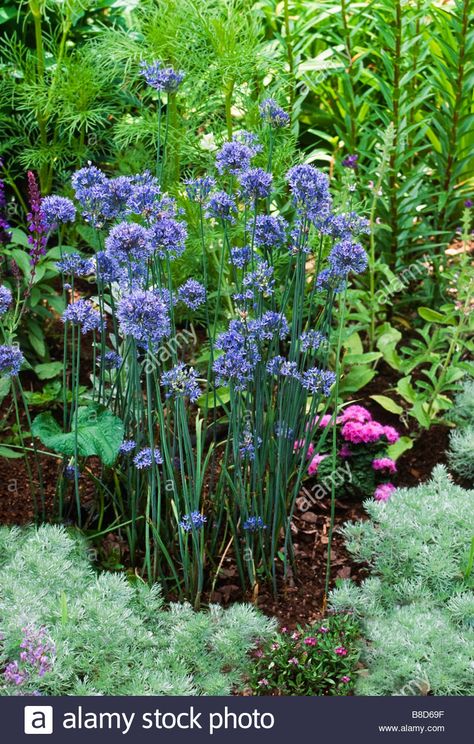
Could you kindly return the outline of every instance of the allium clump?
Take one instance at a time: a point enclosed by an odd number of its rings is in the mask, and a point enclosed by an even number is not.
[[[12,301],[12,293],[10,289],[3,285],[0,288],[0,317],[4,315],[9,309],[11,305]]]
[[[83,277],[90,275],[94,272],[94,259],[84,258],[79,253],[71,253],[63,256],[56,264],[57,269],[63,274],[72,276]]]
[[[255,234],[254,239],[257,246],[265,248],[281,248],[287,241],[288,224],[284,218],[280,216],[266,215],[260,215],[256,217],[255,230]]]
[[[19,348],[15,346],[1,345],[0,348],[0,374],[1,374],[11,377],[17,376],[19,373],[24,360],[24,356]]]
[[[266,198],[270,195],[273,177],[272,174],[267,172],[261,168],[252,168],[242,173],[239,178],[240,190],[244,200],[253,201]]]
[[[189,179],[184,181],[186,192],[189,199],[198,203],[204,204],[209,195],[215,186],[215,180],[211,177],[206,176],[204,177]]]
[[[331,198],[329,190],[329,179],[325,174],[310,165],[297,165],[290,169],[287,174],[287,180],[296,206],[298,210],[303,216],[312,221],[326,217],[330,210],[331,204]]]
[[[219,219],[225,222],[234,223],[235,221],[235,215],[237,212],[237,207],[234,199],[224,191],[219,191],[211,194],[207,203],[206,208],[205,216],[209,218]]]
[[[225,142],[217,154],[216,159],[216,166],[218,171],[221,175],[226,171],[233,175],[238,175],[249,169],[250,163],[255,151],[248,145],[234,139],[229,142]]]
[[[151,249],[159,258],[173,260],[180,257],[184,253],[187,236],[187,229],[184,223],[164,213],[152,223],[147,232],[148,239]]]
[[[103,358],[99,355],[96,362],[100,365],[102,362],[105,369],[110,370],[115,369],[119,369],[122,364],[123,360],[121,355],[114,351],[106,351]]]
[[[190,532],[194,530],[200,530],[204,525],[207,521],[207,517],[203,515],[198,511],[194,511],[188,514],[187,514],[182,517],[182,521],[179,522],[179,526],[186,532]]]
[[[334,272],[342,276],[346,276],[351,272],[358,274],[363,272],[367,266],[368,262],[368,258],[366,252],[360,244],[354,243],[349,239],[345,239],[335,245],[329,256],[329,262]]]
[[[304,372],[302,376],[302,384],[311,394],[321,394],[325,396],[329,396],[331,388],[336,379],[336,374],[329,370],[322,370],[315,367]]]
[[[302,333],[300,337],[300,345],[302,351],[315,351],[327,343],[327,337],[319,331],[314,330],[310,330]]]
[[[252,256],[252,252],[250,246],[247,245],[243,246],[239,246],[231,248],[231,263],[236,267],[242,269],[248,264]]]
[[[168,308],[160,293],[150,290],[137,290],[123,297],[118,304],[117,315],[122,333],[133,338],[141,348],[152,349],[171,333],[171,325]]]
[[[76,215],[76,209],[73,203],[70,199],[63,197],[55,195],[44,197],[41,202],[41,212],[45,226],[49,231],[56,230],[61,223],[74,222]]]
[[[267,525],[264,524],[264,519],[260,516],[249,516],[244,522],[242,526],[245,531],[254,532],[267,529]]]
[[[106,253],[109,257],[115,260],[119,263],[129,264],[131,262],[146,262],[151,252],[151,248],[148,238],[147,230],[142,226],[136,223],[131,222],[121,222],[113,227],[105,241]]]
[[[90,301],[81,299],[68,305],[62,316],[63,322],[69,322],[80,327],[83,334],[99,328],[101,324],[101,316]]]

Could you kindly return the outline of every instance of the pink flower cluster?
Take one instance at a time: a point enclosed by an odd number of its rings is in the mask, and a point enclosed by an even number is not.
[[[384,457],[382,458],[378,458],[373,460],[372,465],[373,469],[378,471],[382,471],[390,473],[396,473],[397,469],[395,461],[388,457]]]
[[[385,502],[388,501],[391,496],[396,489],[396,487],[391,483],[384,483],[377,486],[374,493],[374,497],[376,500]]]

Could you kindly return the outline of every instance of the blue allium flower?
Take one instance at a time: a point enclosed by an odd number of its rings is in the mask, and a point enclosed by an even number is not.
[[[278,248],[283,246],[287,240],[287,233],[288,225],[284,218],[280,216],[264,215],[259,215],[256,220],[255,231],[255,245],[268,248]]]
[[[315,367],[304,372],[302,376],[302,383],[303,387],[313,394],[317,394],[321,393],[326,396],[330,395],[330,390],[336,379],[335,373],[327,370],[322,370]]]
[[[105,369],[111,370],[112,369],[119,369],[121,365],[123,360],[121,355],[114,351],[106,351],[104,355],[103,361]],[[98,356],[97,360],[97,364],[101,364],[102,360],[102,356]]]
[[[11,305],[12,301],[12,293],[10,289],[3,285],[0,288],[0,317],[4,315],[9,309]]]
[[[131,192],[128,198],[127,207],[127,213],[139,215],[147,219],[157,211],[161,198],[161,189],[158,179],[152,175],[148,170],[131,178]]]
[[[330,215],[325,219],[318,223],[318,229],[323,233],[329,235],[335,239],[348,238],[364,233],[367,234],[370,232],[370,222],[366,219],[353,212]]]
[[[184,72],[180,71],[176,71],[172,66],[164,67],[161,61],[154,61],[150,63],[143,61],[140,64],[140,73],[145,79],[148,85],[160,92],[175,93],[184,78]]]
[[[239,178],[241,189],[241,193],[244,200],[253,201],[267,198],[271,192],[271,187],[273,178],[272,174],[267,172],[261,168],[252,168],[242,173]]]
[[[283,314],[272,311],[267,311],[259,318],[248,321],[248,327],[251,333],[258,338],[269,340],[273,339],[276,336],[282,340],[288,336],[289,332],[289,326],[286,318]]]
[[[122,271],[117,261],[105,253],[105,251],[101,251],[96,254],[96,265],[95,269],[97,277],[101,281],[106,284],[110,284],[115,282],[119,282],[123,275]]]
[[[267,525],[265,525],[261,516],[250,516],[243,524],[243,529],[247,531],[254,532],[267,529]]]
[[[24,357],[20,349],[16,346],[0,345],[0,374],[2,374],[10,377],[17,376],[24,361]]]
[[[327,216],[330,210],[331,204],[331,198],[329,190],[329,180],[327,175],[310,165],[296,165],[288,171],[287,178],[293,197],[296,206],[299,212],[309,219],[313,221]]]
[[[65,467],[64,471],[64,475],[67,480],[75,480],[77,475],[77,478],[80,478],[81,476],[79,468],[74,463],[70,463]]]
[[[210,193],[215,186],[215,180],[211,177],[206,176],[201,178],[189,179],[184,182],[188,198],[192,201],[195,201],[201,204],[205,202]]]
[[[162,259],[169,258],[170,261],[180,257],[184,253],[187,236],[187,230],[185,224],[169,216],[165,213],[149,227],[147,233],[149,242],[153,251]]]
[[[205,216],[207,217],[224,220],[234,224],[235,221],[234,215],[237,211],[237,207],[233,198],[224,191],[212,193],[208,201]]]
[[[289,427],[289,425],[285,422],[277,421],[275,425],[275,435],[279,438],[290,439],[290,440],[294,439],[295,434],[293,428]]]
[[[261,261],[257,263],[254,271],[250,272],[244,276],[242,284],[245,289],[250,289],[259,292],[266,298],[273,294],[275,281],[273,277],[274,267],[270,265],[265,261]]]
[[[95,310],[91,302],[83,299],[81,299],[68,305],[62,316],[63,322],[69,322],[75,325],[79,325],[83,334],[100,327],[101,323],[101,318],[99,312]]]
[[[119,451],[120,454],[128,454],[132,452],[136,447],[136,443],[135,441],[130,439],[131,440],[124,440],[120,446]]]
[[[147,230],[142,226],[136,223],[122,222],[113,227],[105,241],[106,253],[110,258],[114,259],[120,263],[138,262],[146,262],[151,253],[151,248],[149,243]]]
[[[76,215],[76,209],[72,201],[67,198],[53,195],[44,197],[41,202],[41,211],[45,225],[48,230],[53,230],[57,229],[59,224],[63,224],[67,222],[74,222]]]
[[[231,263],[238,268],[242,269],[247,265],[251,258],[251,250],[250,246],[237,247],[231,248]]]
[[[161,381],[162,386],[166,389],[166,398],[189,398],[191,402],[195,402],[201,394],[201,390],[198,383],[196,371],[193,368],[187,367],[184,363],[180,362],[170,370],[162,374]]]
[[[56,263],[56,267],[62,274],[83,277],[94,273],[94,261],[88,258],[84,258],[77,253],[69,253],[71,254],[66,254]]]
[[[234,141],[239,142],[247,146],[251,151],[253,156],[263,151],[263,146],[259,143],[257,135],[255,133],[245,130],[239,130],[235,132],[233,139]]]
[[[278,104],[273,98],[268,98],[263,100],[259,107],[260,114],[263,120],[275,128],[281,128],[289,125],[290,121],[290,117]]]
[[[356,170],[358,166],[357,162],[358,160],[358,155],[356,154],[352,154],[345,157],[342,162],[343,167]]]
[[[206,302],[206,288],[200,283],[193,279],[188,279],[182,286],[178,288],[178,298],[189,308],[194,310]]]
[[[184,531],[189,532],[193,530],[198,530],[202,528],[207,521],[207,518],[198,511],[194,511],[190,513],[183,516],[182,521],[178,524]]]
[[[248,145],[234,140],[226,142],[218,152],[216,158],[216,166],[218,171],[221,175],[226,171],[233,175],[237,175],[249,169],[250,163],[255,151]]]
[[[300,339],[301,350],[304,351],[312,350],[315,351],[327,343],[327,339],[325,335],[318,331],[314,330],[310,330],[302,333]]]
[[[255,368],[261,357],[256,339],[249,331],[242,320],[235,319],[230,322],[228,330],[218,336],[215,347],[225,352],[214,361],[213,368],[215,372],[218,384],[233,384],[236,390],[244,390],[248,382],[252,381]]]
[[[342,292],[347,284],[340,274],[335,273],[333,269],[323,269],[316,278],[316,289],[319,291],[331,291],[336,294]]]
[[[141,450],[137,453],[133,459],[134,464],[137,469],[148,469],[152,467],[153,462],[158,465],[162,464],[163,460],[159,449],[155,447],[152,449],[148,447]]]
[[[112,179],[108,179],[107,184],[107,188],[105,192],[102,207],[102,212],[105,218],[110,220],[122,218],[127,214],[129,203],[133,190],[133,177],[125,176],[119,176]]]
[[[329,257],[329,263],[334,273],[344,277],[350,272],[361,273],[366,269],[368,262],[367,254],[361,245],[357,243],[353,243],[349,238],[336,244],[331,251]]]
[[[250,428],[246,428],[243,433],[239,448],[239,452],[241,457],[246,458],[253,461],[255,458],[255,448],[260,446],[262,442],[262,438],[258,437],[254,441],[254,436]]]
[[[171,325],[167,306],[161,295],[151,290],[137,290],[123,297],[118,304],[117,315],[122,333],[135,339],[138,345],[143,348],[152,348],[156,346],[171,333]]]
[[[82,214],[85,220],[96,227],[102,227],[105,219],[103,212],[104,203],[108,195],[108,180],[105,174],[100,170],[94,166],[90,165],[75,172],[72,177],[72,184],[76,197],[82,208]]]
[[[286,377],[295,379],[299,381],[302,380],[296,362],[290,361],[281,356],[276,356],[269,360],[266,367],[268,373],[274,375]]]

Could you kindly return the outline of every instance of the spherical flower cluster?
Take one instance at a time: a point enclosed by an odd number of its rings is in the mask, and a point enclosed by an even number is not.
[[[266,366],[267,372],[273,375],[296,379],[296,380],[301,381],[301,376],[298,370],[298,365],[292,361],[288,361],[284,356],[276,356],[269,360]]]
[[[308,330],[310,331],[303,332],[300,337],[300,342],[301,350],[305,352],[309,350],[315,351],[327,343],[327,339],[325,335],[318,331],[314,330]]]
[[[198,178],[185,180],[184,183],[187,195],[190,200],[200,204],[204,204],[215,185],[215,181],[212,177],[207,176]]]
[[[202,393],[197,380],[197,372],[192,368],[188,367],[182,362],[180,362],[170,370],[163,373],[161,379],[161,384],[166,389],[166,398],[189,398],[191,402],[195,402]]]
[[[131,180],[131,192],[127,199],[127,214],[132,214],[140,216],[148,222],[155,213],[162,211],[163,207],[160,184],[157,178],[152,175],[148,170],[141,174],[133,176]],[[166,204],[170,205],[167,199]]]
[[[189,532],[193,530],[198,530],[202,528],[207,521],[207,518],[198,511],[194,511],[190,513],[183,516],[182,521],[178,524],[184,531]]]
[[[349,239],[360,234],[368,234],[370,231],[370,222],[365,218],[360,216],[354,212],[349,213],[331,214],[319,223],[318,221],[318,227],[321,232],[332,237],[337,240],[344,239]]]
[[[152,249],[161,259],[165,259],[174,260],[179,257],[184,253],[187,236],[187,229],[184,223],[177,220],[166,212],[159,215],[161,216],[152,223],[147,232],[149,242]]]
[[[22,365],[24,361],[24,357],[21,351],[17,346],[1,345],[0,348],[0,374],[2,374],[10,377],[17,376],[19,373]]]
[[[337,423],[345,423],[348,421],[356,421],[361,423],[365,423],[372,420],[372,417],[370,413],[365,407],[358,405],[351,405],[345,408],[340,416],[338,416]]]
[[[249,169],[250,162],[254,154],[253,149],[248,145],[234,139],[224,144],[217,154],[216,159],[216,166],[218,171],[221,175],[226,171],[233,175],[237,175]]]
[[[12,293],[10,289],[3,285],[0,288],[0,317],[4,315],[9,309],[11,305],[12,301]]]
[[[218,191],[210,195],[207,205],[205,216],[209,218],[212,218],[230,222],[231,224],[235,222],[235,218],[234,216],[237,212],[237,207],[233,198],[224,191]]]
[[[56,262],[56,267],[62,274],[80,277],[88,276],[94,272],[94,262],[92,259],[84,258],[77,253],[71,253],[63,256],[60,260]]]
[[[129,439],[131,440],[124,440],[120,446],[119,451],[120,454],[128,454],[132,452],[136,447],[136,442],[137,441]]]
[[[68,222],[74,222],[76,215],[76,209],[73,203],[70,199],[63,197],[54,195],[43,198],[41,204],[41,211],[46,228],[51,231],[57,229],[59,225]]]
[[[200,283],[194,279],[190,279],[178,288],[178,299],[182,302],[189,308],[195,310],[206,302],[206,288]]]
[[[250,516],[244,521],[243,525],[243,529],[247,531],[254,532],[267,529],[267,525],[265,525],[263,520],[261,516]]]
[[[373,443],[380,440],[384,434],[384,426],[378,422],[374,421],[368,421],[364,423],[359,421],[349,420],[342,426],[341,433],[344,440],[353,444],[358,444],[362,443],[366,444]]]
[[[285,245],[287,238],[288,225],[284,218],[280,216],[266,215],[259,215],[256,220],[254,241],[256,246],[266,248],[279,248]]]
[[[312,221],[326,217],[330,210],[331,204],[331,198],[329,190],[329,179],[325,174],[312,166],[303,164],[295,166],[288,171],[287,178],[293,197],[296,207],[300,213]]]
[[[106,351],[103,358],[100,355],[97,359],[97,362],[99,365],[103,363],[104,368],[108,370],[115,369],[119,369],[121,365],[123,360],[120,354],[114,351]]]
[[[268,298],[273,294],[275,281],[273,277],[274,271],[274,267],[265,261],[259,261],[256,265],[255,270],[245,275],[242,282],[243,286],[247,291],[243,294],[246,299],[253,299],[253,293],[257,292],[262,294],[264,298]]]
[[[381,458],[377,458],[372,461],[372,468],[377,471],[381,471],[394,474],[397,470],[396,464],[394,460],[388,457],[383,457]]]
[[[79,325],[83,334],[99,328],[101,324],[101,317],[98,311],[94,307],[92,302],[82,299],[81,299],[68,305],[62,316],[63,322],[69,322],[75,325]]]
[[[218,336],[215,346],[224,352],[221,356],[215,359],[213,367],[216,377],[217,383],[225,385],[232,383],[236,390],[244,390],[248,382],[252,381],[255,368],[261,357],[257,340],[241,319],[235,319],[230,322],[228,330]]]
[[[260,446],[262,442],[261,438],[257,437],[256,441],[255,441],[253,433],[250,428],[246,428],[243,433],[242,436],[239,449],[240,456],[243,458],[247,458],[253,461],[255,458],[255,448]]]
[[[144,469],[148,469],[152,467],[153,463],[159,465],[163,462],[161,454],[159,449],[155,447],[153,450],[149,447],[144,448],[137,453],[133,459],[134,464],[136,468],[140,470]]]
[[[314,636],[312,636],[305,638],[304,641],[303,641],[305,645],[312,647],[316,646],[318,641]]]
[[[84,219],[95,227],[102,227],[105,219],[103,212],[103,208],[108,192],[108,180],[105,174],[99,169],[94,166],[90,165],[75,172],[72,177],[72,184],[76,198],[81,206]]]
[[[333,272],[343,277],[347,276],[351,272],[358,274],[363,272],[367,266],[368,262],[368,258],[366,252],[360,244],[354,243],[349,239],[345,239],[335,245],[331,251],[328,259]]]
[[[123,271],[116,260],[111,257],[104,251],[100,251],[96,254],[95,261],[95,272],[98,280],[106,284],[110,284],[114,282],[118,282],[124,278]],[[133,270],[136,270],[136,265]]]
[[[260,318],[250,320],[246,323],[250,333],[261,340],[271,340],[276,337],[282,340],[289,335],[289,327],[287,319],[283,314],[272,311],[267,311]]]
[[[250,246],[246,245],[247,246],[237,247],[231,248],[231,263],[236,267],[241,269],[245,267],[249,262],[251,258],[252,252]]]
[[[277,103],[273,98],[268,98],[263,100],[259,107],[260,114],[263,120],[275,128],[282,128],[288,126],[290,122],[290,117]]]
[[[147,230],[142,226],[133,222],[121,222],[112,228],[105,242],[106,252],[107,256],[121,264],[128,264],[131,262],[146,262],[151,252],[151,248],[148,238]]]
[[[315,367],[304,372],[302,376],[302,383],[303,387],[313,394],[322,394],[327,397],[330,393],[330,390],[336,379],[336,374],[328,370],[322,370]]]
[[[385,502],[389,500],[396,488],[392,483],[384,483],[377,486],[374,493],[374,500],[381,501]]]
[[[340,646],[334,649],[336,655],[343,657],[346,656],[348,652],[346,648],[342,646]]]
[[[384,426],[384,435],[386,438],[389,444],[393,444],[398,441],[400,437],[399,433],[397,431],[394,427],[390,426]]]
[[[239,178],[240,189],[243,199],[247,201],[254,201],[267,198],[271,192],[271,187],[273,178],[272,174],[267,172],[261,168],[252,168],[242,173]]]
[[[171,325],[167,307],[162,297],[159,293],[149,290],[137,290],[123,297],[118,304],[117,315],[122,333],[135,339],[138,345],[143,348],[153,348],[171,333]]]
[[[164,68],[161,61],[155,61],[148,63],[143,60],[140,64],[140,73],[145,79],[148,85],[160,92],[174,93],[178,90],[179,86],[184,78],[184,72],[174,70],[171,66]]]
[[[316,279],[316,287],[317,291],[322,291],[331,292],[335,294],[341,293],[345,289],[346,283],[344,277],[337,273],[331,268],[327,269],[323,269],[318,275]]]

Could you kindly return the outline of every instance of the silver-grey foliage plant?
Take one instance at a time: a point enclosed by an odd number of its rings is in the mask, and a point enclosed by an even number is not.
[[[434,470],[430,481],[415,488],[397,490],[387,503],[367,500],[364,505],[371,520],[346,525],[344,531],[347,547],[355,560],[369,563],[371,575],[358,586],[347,580],[331,594],[332,608],[339,610],[352,610],[361,620],[365,640],[363,656],[366,668],[361,674],[355,691],[361,695],[417,695],[431,693],[437,695],[472,695],[474,691],[474,605],[473,580],[470,552],[474,531],[474,491],[466,490],[454,484],[445,468],[439,464]]]
[[[269,638],[276,626],[248,605],[235,605],[226,611],[215,605],[207,612],[195,613],[189,604],[173,604],[166,610],[157,585],[150,588],[140,580],[134,585],[122,573],[96,573],[91,566],[84,541],[71,535],[62,527],[44,526],[36,530],[0,527],[0,694],[91,695],[228,695],[252,663],[248,653],[260,639]],[[21,644],[25,637],[25,628],[29,634],[47,638],[49,657],[44,663],[42,676],[33,674],[31,664],[27,671],[27,678],[20,682],[25,665],[21,660]]]

